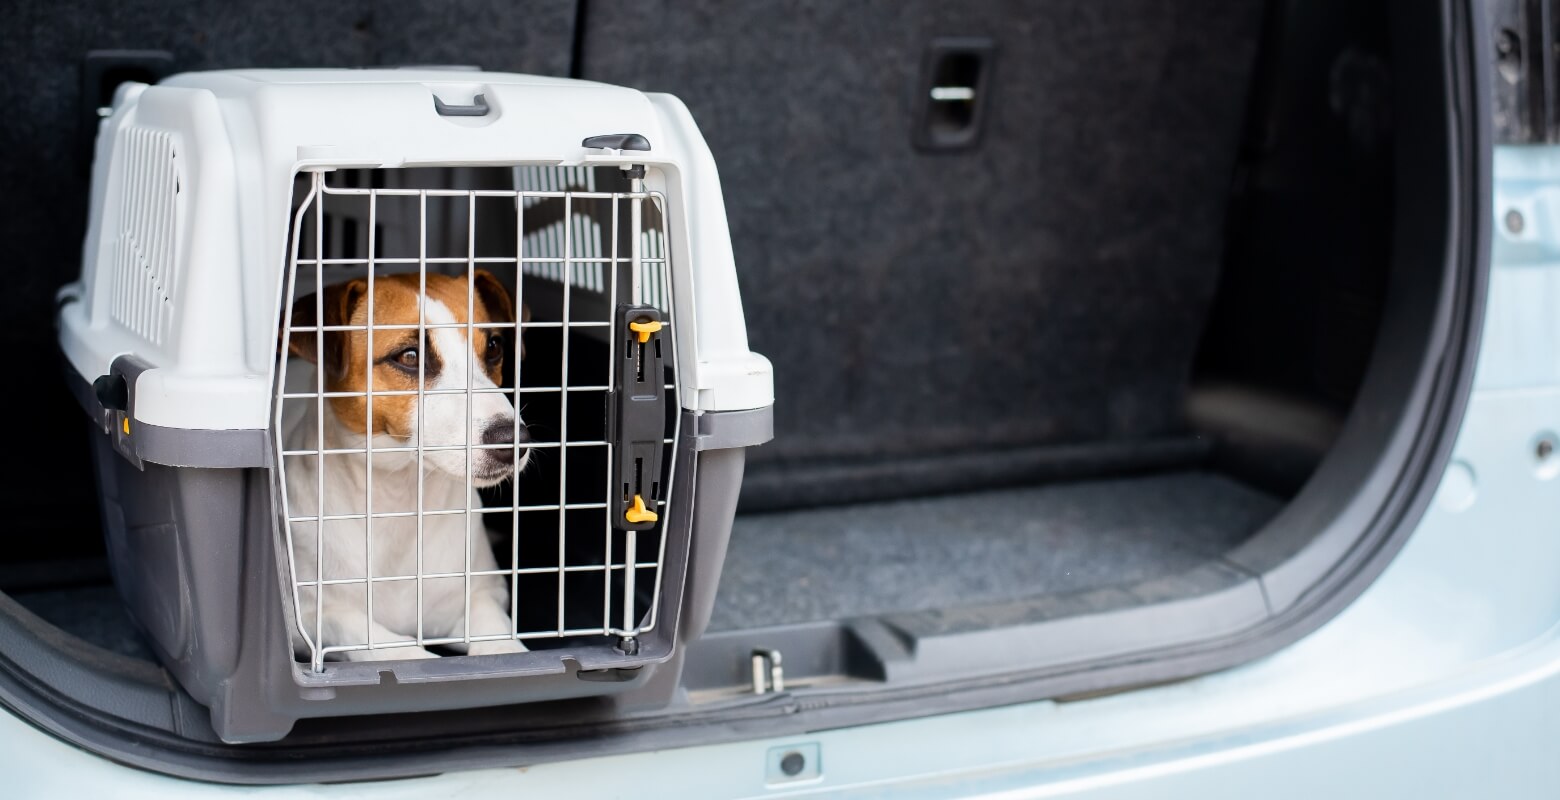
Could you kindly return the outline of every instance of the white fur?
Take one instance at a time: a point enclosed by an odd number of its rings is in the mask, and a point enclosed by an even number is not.
[[[460,394],[438,394],[423,397],[424,425],[413,425],[409,429],[424,433],[423,446],[464,445],[468,439],[465,411],[469,399],[471,406],[470,442],[479,442],[483,428],[491,424],[513,424],[513,408],[507,396],[499,393],[473,392],[467,395],[469,372],[471,389],[494,388],[495,384],[481,367],[463,329],[451,328],[431,328],[428,333],[434,349],[442,361],[439,376],[428,388],[443,390],[459,390]],[[424,461],[463,483],[466,473],[466,450],[442,450],[425,453]],[[437,300],[428,300],[425,305],[425,320],[430,325],[455,323],[455,317],[443,303]],[[506,475],[483,480],[480,459],[490,453],[508,455],[506,451],[472,450],[473,485],[483,487],[499,483]],[[406,445],[416,445],[415,437]]]
[[[422,474],[423,511],[461,509],[463,513],[423,515],[421,574],[462,573],[469,571],[489,571],[498,568],[484,531],[482,515],[463,511],[482,506],[475,487],[497,484],[513,473],[488,452],[509,460],[510,450],[469,450],[474,480],[466,482],[467,449],[424,452]],[[478,443],[484,429],[491,424],[514,424],[513,407],[504,393],[467,393],[468,362],[476,362],[464,329],[433,329],[428,331],[442,368],[429,389],[460,389],[459,394],[425,396],[422,405],[423,426],[409,419],[403,429],[421,431],[423,447]],[[417,640],[417,580],[375,582],[371,620],[363,584],[326,585],[315,644],[322,647],[368,644],[370,632],[374,645]],[[297,580],[363,578],[367,573],[365,520],[327,520],[322,553],[313,521],[291,524],[293,560]],[[372,512],[418,512],[417,453],[375,453],[372,474]],[[419,575],[416,516],[373,519],[372,535],[374,577]],[[424,640],[466,635],[466,578],[425,578],[421,581]],[[324,456],[325,515],[367,513],[369,472],[363,454]],[[502,575],[470,577],[470,634],[475,636],[510,633],[509,592]],[[289,456],[285,469],[290,517],[316,516],[319,475],[316,456]],[[321,436],[313,401],[306,412],[283,424],[287,450],[315,450]],[[323,433],[324,448],[363,448],[365,437],[344,427],[326,403]],[[383,649],[346,651],[340,655],[352,661],[438,657],[420,646],[410,645]],[[299,622],[313,639],[317,627],[314,587],[299,588]],[[467,653],[481,654],[525,651],[519,641],[504,639],[470,644]],[[428,324],[455,322],[452,312],[437,300],[428,300],[424,312]],[[374,448],[417,446],[418,438],[400,439],[381,434],[374,437]],[[471,388],[495,386],[480,366],[471,373]],[[483,478],[483,458],[493,471]],[[470,399],[470,426],[465,416]]]

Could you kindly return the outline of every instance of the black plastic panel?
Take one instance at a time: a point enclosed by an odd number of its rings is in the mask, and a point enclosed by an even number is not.
[[[1490,45],[1493,52],[1493,69],[1490,73],[1493,127],[1496,141],[1503,144],[1548,143],[1560,142],[1560,45],[1560,9],[1553,0],[1490,0],[1485,7],[1488,16]]]

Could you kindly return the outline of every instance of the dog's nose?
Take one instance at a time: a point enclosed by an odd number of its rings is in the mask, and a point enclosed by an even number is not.
[[[529,441],[529,435],[523,426],[518,426],[518,439],[517,435],[517,427],[513,420],[506,420],[489,425],[481,433],[481,443],[485,445],[512,445]],[[525,451],[521,450],[517,453],[517,457],[523,455]]]

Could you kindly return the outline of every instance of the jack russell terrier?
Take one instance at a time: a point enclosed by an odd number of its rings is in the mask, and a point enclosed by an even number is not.
[[[324,580],[363,579],[370,543],[375,577],[421,575],[423,640],[467,636],[466,571],[494,573],[498,567],[479,513],[465,511],[482,507],[477,488],[494,486],[524,469],[530,454],[514,446],[529,440],[509,398],[503,393],[467,391],[494,388],[501,382],[505,355],[503,328],[471,328],[434,326],[467,323],[468,305],[475,323],[514,322],[514,307],[506,290],[492,274],[479,269],[471,279],[477,297],[467,299],[468,276],[427,275],[423,312],[428,340],[419,342],[417,329],[374,329],[371,346],[367,330],[325,331],[322,348],[311,331],[291,335],[290,354],[320,365],[310,371],[313,392],[322,374],[325,392],[355,394],[327,397],[323,422],[317,418],[315,401],[292,401],[308,408],[283,426],[286,450],[315,450],[323,435],[324,449],[363,449],[373,439],[372,466],[362,453],[324,455],[321,485],[316,455],[287,456],[286,485],[290,517],[317,516],[322,484],[325,516],[369,514],[365,500],[372,494],[372,514],[402,514],[373,520],[371,543],[364,519],[326,520],[322,543],[314,521],[293,522],[292,555],[298,581],[313,581],[321,564]],[[367,645],[371,640],[375,648],[339,651],[348,660],[436,658],[436,654],[418,646],[418,580],[374,581],[370,597],[362,582],[325,585],[316,647]],[[370,321],[367,281],[360,279],[324,288],[322,320],[316,320],[316,296],[299,299],[292,310],[293,327],[391,325],[417,325],[419,318],[419,275],[376,276]],[[508,586],[500,573],[470,576],[469,636],[511,634]],[[475,655],[526,651],[518,640],[508,638],[444,646]],[[299,586],[299,624],[305,631],[316,631],[314,586]],[[421,373],[426,393],[420,406],[416,394],[374,395],[371,408],[366,394],[370,368],[374,391],[416,391]],[[425,447],[420,471],[418,452],[377,452],[382,448],[418,447]],[[422,493],[421,557],[418,553],[418,491]],[[468,443],[509,447],[469,450]]]

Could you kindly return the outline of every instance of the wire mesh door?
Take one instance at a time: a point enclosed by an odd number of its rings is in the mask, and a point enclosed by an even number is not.
[[[288,266],[274,420],[278,459],[275,483],[299,646],[317,672],[330,660],[374,660],[508,653],[600,640],[632,656],[639,637],[657,625],[678,421],[664,198],[643,188],[643,170],[525,167],[496,172],[453,169],[325,171],[301,173]],[[654,413],[653,439],[645,440],[647,413]]]

